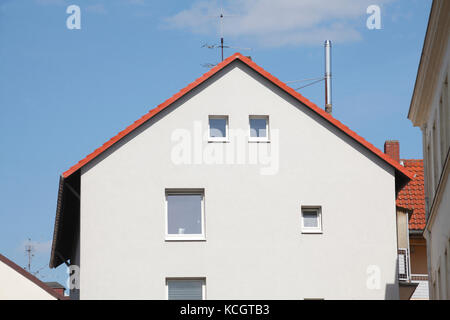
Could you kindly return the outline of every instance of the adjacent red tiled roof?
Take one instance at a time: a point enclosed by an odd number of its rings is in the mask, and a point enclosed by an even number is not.
[[[67,178],[75,172],[94,159],[124,137],[163,110],[205,81],[210,78],[235,60],[239,60],[268,80],[286,92],[333,125],[358,142],[393,167],[408,180],[413,177],[406,169],[356,133],[340,122],[296,91],[260,67],[250,59],[244,56],[239,53],[235,53],[217,65],[209,71],[183,89],[136,121],[125,129],[112,138],[100,147],[63,173],[63,178]]]
[[[398,206],[412,210],[412,214],[409,221],[409,228],[412,230],[424,230],[426,222],[425,209],[424,177],[424,173],[423,160],[408,159],[410,160],[401,160],[406,168],[414,175],[413,179],[398,193],[397,204]]]
[[[60,294],[55,290],[47,285],[36,277],[19,266],[18,265],[1,254],[0,255],[0,262],[2,262],[23,276],[48,293],[55,298],[59,300],[69,300],[69,298],[64,296]],[[6,289],[8,288],[4,288],[2,289]]]

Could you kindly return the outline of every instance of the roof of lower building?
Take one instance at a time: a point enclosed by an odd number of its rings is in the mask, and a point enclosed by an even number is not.
[[[69,298],[62,295],[61,295],[51,287],[45,283],[40,280],[36,277],[18,265],[1,254],[0,255],[0,262],[2,262],[14,270],[45,291],[55,298],[59,300],[68,300]],[[60,286],[63,288],[65,287]]]
[[[413,178],[399,193],[397,199],[397,205],[404,208],[410,209],[412,212],[409,222],[409,230],[423,230],[426,224],[425,205],[424,178],[424,171],[423,160],[419,159],[403,159],[401,161],[405,167],[413,174]]]

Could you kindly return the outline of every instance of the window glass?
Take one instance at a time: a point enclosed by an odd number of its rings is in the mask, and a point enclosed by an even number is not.
[[[209,130],[210,130],[209,134],[211,138],[225,138],[227,135],[227,118],[225,117],[220,118],[218,117],[213,117],[209,118]]]
[[[168,226],[168,234],[202,234],[202,194],[167,194]]]
[[[307,211],[303,213],[303,226],[306,228],[317,228],[319,227],[318,222],[318,216],[317,212]]]
[[[267,119],[265,118],[250,118],[250,137],[267,137]]]

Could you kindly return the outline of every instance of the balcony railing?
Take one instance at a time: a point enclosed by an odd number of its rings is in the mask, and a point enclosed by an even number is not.
[[[404,248],[398,248],[398,272],[399,280],[402,281],[410,281],[410,269],[409,254],[408,249]]]
[[[423,300],[429,298],[428,281],[428,274],[411,274],[410,267],[410,259],[409,250],[405,248],[398,248],[398,273],[399,281],[413,283],[417,283],[417,286],[411,298],[411,299],[416,300]]]

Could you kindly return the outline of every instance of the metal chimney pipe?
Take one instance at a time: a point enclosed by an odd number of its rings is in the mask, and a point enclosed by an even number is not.
[[[324,44],[325,52],[325,110],[326,112],[331,114],[332,112],[332,85],[331,80],[332,76],[331,71],[331,47],[332,45],[330,40],[326,40]]]

